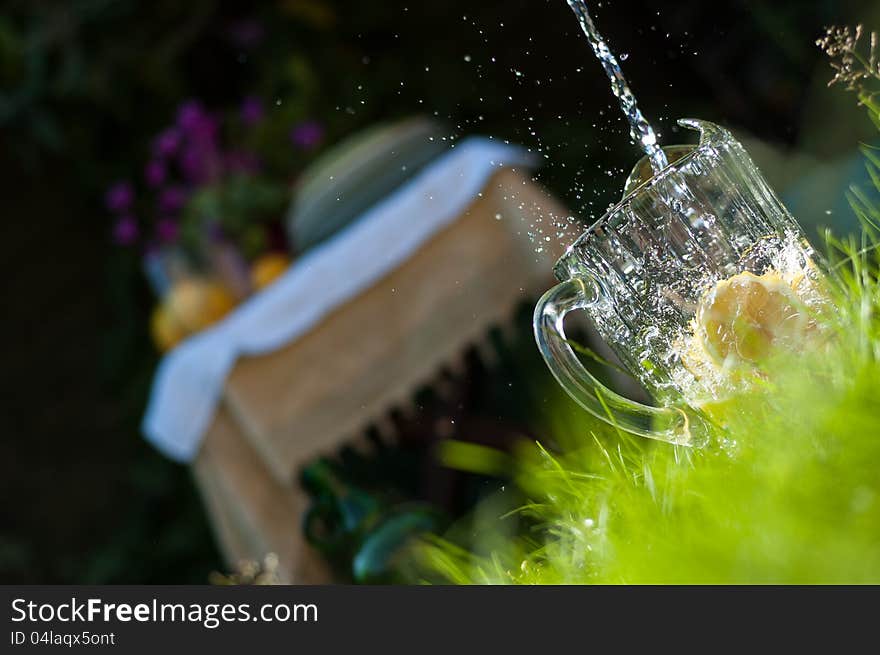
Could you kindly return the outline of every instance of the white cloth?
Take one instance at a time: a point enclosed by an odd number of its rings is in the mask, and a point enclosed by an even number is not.
[[[436,160],[384,200],[375,205],[339,233],[307,252],[276,282],[241,305],[224,320],[181,343],[161,360],[156,373],[142,428],[146,438],[166,456],[184,463],[194,458],[218,404],[226,378],[239,356],[265,354],[285,346],[317,324],[324,316],[379,280],[411,255],[436,232],[455,220],[480,192],[495,169],[505,166],[531,166],[534,158],[521,148],[477,137],[467,139]]]

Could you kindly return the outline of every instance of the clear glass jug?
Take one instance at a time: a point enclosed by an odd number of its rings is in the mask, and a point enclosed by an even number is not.
[[[709,435],[705,407],[725,395],[725,372],[733,359],[750,357],[755,343],[731,341],[720,326],[698,315],[709,297],[722,289],[737,302],[771,303],[776,321],[788,326],[803,325],[799,294],[784,289],[817,279],[815,254],[800,228],[770,188],[742,146],[725,129],[705,121],[684,118],[678,124],[700,132],[700,143],[658,174],[640,184],[574,242],[556,264],[554,272],[560,283],[541,298],[534,313],[534,330],[539,349],[560,385],[587,411],[627,432],[676,444],[701,445]],[[653,395],[659,406],[653,407],[634,402],[604,387],[579,361],[565,337],[563,321],[568,311],[584,309],[601,336],[632,375]],[[788,337],[797,338],[795,327],[786,327]],[[750,327],[761,337],[763,325]],[[716,332],[706,336],[706,323]],[[769,333],[765,340],[775,339],[778,333]],[[710,345],[702,349],[700,338]],[[762,320],[760,307],[755,315]]]

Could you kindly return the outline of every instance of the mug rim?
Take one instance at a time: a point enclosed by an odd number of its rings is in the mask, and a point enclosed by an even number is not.
[[[584,245],[594,233],[596,229],[608,221],[632,201],[636,196],[646,192],[681,168],[699,155],[703,154],[711,147],[710,138],[716,136],[725,139],[733,139],[732,134],[726,129],[712,122],[699,119],[684,118],[676,120],[679,125],[700,132],[699,140],[692,150],[668,165],[659,172],[648,179],[640,183],[610,208],[598,219],[591,224],[569,245],[554,265],[553,269],[558,279],[563,280],[557,273],[561,270],[566,269],[565,263],[573,254],[578,247]]]

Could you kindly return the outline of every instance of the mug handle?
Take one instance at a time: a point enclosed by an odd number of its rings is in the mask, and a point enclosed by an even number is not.
[[[707,439],[708,431],[706,422],[694,412],[674,407],[654,407],[641,404],[626,398],[607,388],[586,369],[567,343],[563,327],[564,317],[572,310],[589,308],[600,300],[604,292],[594,275],[582,274],[551,288],[539,301],[534,314],[534,332],[539,349],[555,378],[570,396],[588,412],[621,430],[644,437],[687,446],[703,445]]]

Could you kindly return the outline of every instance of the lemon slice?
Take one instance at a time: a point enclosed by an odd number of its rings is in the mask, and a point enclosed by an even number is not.
[[[777,273],[769,272],[759,276],[746,271],[719,282],[703,297],[695,319],[695,333],[704,351],[715,364],[723,366],[746,363],[757,364],[783,347],[795,347],[808,329],[809,322],[804,302],[790,284]]]

